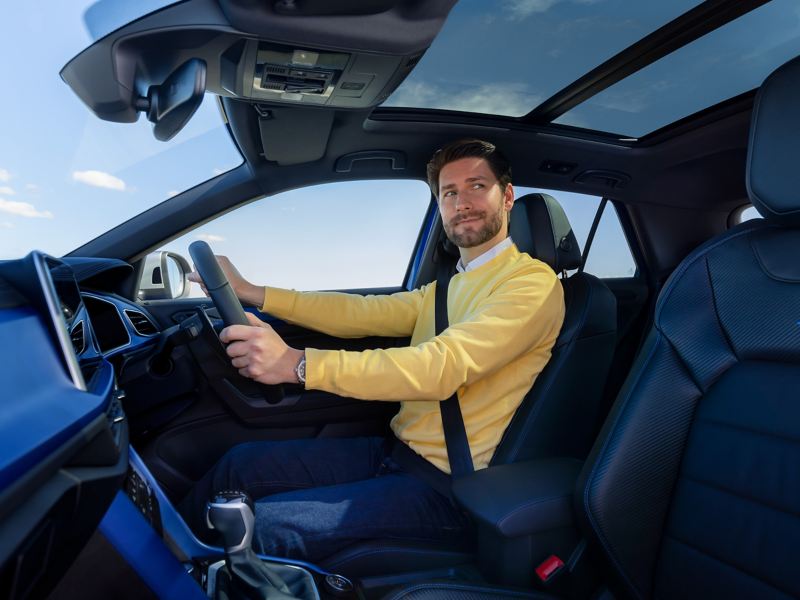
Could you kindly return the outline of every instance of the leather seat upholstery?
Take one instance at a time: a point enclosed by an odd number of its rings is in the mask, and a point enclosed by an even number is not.
[[[764,219],[745,223],[695,249],[677,268],[659,296],[652,329],[579,478],[575,501],[584,529],[605,559],[607,579],[619,598],[800,598],[800,543],[800,327],[800,171],[796,166],[800,136],[800,57],[779,68],[763,83],[754,105],[747,166],[748,194]],[[451,590],[444,594],[419,595],[424,586],[416,584],[413,595],[395,594],[392,599],[439,599],[466,600],[483,596]]]
[[[602,548],[621,589],[630,597],[733,598],[780,598],[800,596],[800,581],[796,568],[800,555],[800,306],[800,179],[796,165],[800,118],[795,99],[800,96],[800,60],[796,59],[769,76],[755,102],[748,157],[748,190],[757,209],[766,219],[744,223],[698,248],[676,270],[660,294],[651,333],[619,397],[584,475],[579,507],[589,531]]]
[[[586,456],[599,426],[599,409],[605,380],[613,354],[616,337],[616,301],[609,289],[593,275],[577,273],[562,281],[565,293],[566,313],[564,325],[554,347],[552,357],[517,411],[491,463],[504,464],[541,456],[567,456],[582,458]],[[516,200],[511,214],[511,235],[519,249],[545,262],[558,273],[579,268],[581,261],[581,251],[564,211],[555,199],[545,194],[529,194]],[[473,558],[473,553],[463,548],[428,543],[424,545],[393,541],[381,541],[360,544],[338,553],[322,563],[326,568],[354,576],[374,575],[434,568],[462,563]]]

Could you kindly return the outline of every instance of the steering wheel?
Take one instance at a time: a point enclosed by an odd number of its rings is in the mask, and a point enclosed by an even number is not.
[[[209,245],[204,241],[195,241],[189,246],[188,250],[197,270],[203,281],[210,296],[220,315],[225,326],[237,324],[249,325],[245,313],[226,276],[219,265]]]
[[[237,370],[232,366],[223,346],[219,340],[206,314],[208,328],[205,334],[208,338],[211,355],[194,354],[205,366],[205,373],[212,387],[236,414],[244,420],[264,419],[263,402],[270,404],[279,404],[284,396],[283,385],[266,385],[258,383],[239,375]],[[250,325],[240,302],[207,243],[203,241],[196,241],[189,245],[189,253],[225,326],[237,324]],[[196,347],[193,352],[201,352]]]

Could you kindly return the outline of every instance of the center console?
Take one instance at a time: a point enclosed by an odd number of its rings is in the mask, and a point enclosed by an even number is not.
[[[245,572],[246,578],[260,569],[261,565],[243,564],[242,552],[235,553],[236,547],[225,548],[207,545],[198,539],[184,521],[133,448],[131,448],[129,470],[123,486],[126,497],[144,519],[144,523],[161,542],[183,566],[183,571],[195,580],[207,598],[223,597],[232,599],[237,596],[231,592],[231,569]],[[277,582],[275,589],[265,590],[264,598],[288,600],[326,600],[334,598],[361,599],[361,594],[347,578],[327,571],[307,562],[253,554],[248,541],[238,549],[246,548],[250,555],[248,559],[261,564]],[[281,592],[279,588],[281,583],[287,584]]]

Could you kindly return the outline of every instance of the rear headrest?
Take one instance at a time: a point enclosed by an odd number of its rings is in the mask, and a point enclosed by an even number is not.
[[[800,169],[798,163],[800,156],[800,107],[797,102],[800,97],[800,56],[781,66],[766,79],[759,90],[754,103],[749,142],[747,165],[747,190],[752,203],[764,218],[783,225],[800,226]]]
[[[581,251],[563,208],[552,196],[540,193],[532,193],[516,199],[511,214],[510,234],[519,250],[548,264],[556,273],[581,267]]]

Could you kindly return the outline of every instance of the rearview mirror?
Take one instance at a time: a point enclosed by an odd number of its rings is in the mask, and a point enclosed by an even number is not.
[[[184,297],[189,294],[190,288],[186,276],[192,270],[186,259],[178,254],[165,251],[159,251],[148,254],[144,259],[138,286],[137,297],[141,300],[150,300],[173,299]]]
[[[154,123],[153,132],[156,139],[160,141],[167,141],[174,137],[188,122],[199,107],[202,102],[206,86],[206,63],[202,60],[194,58],[184,63],[179,67],[160,85],[154,85],[149,87],[146,99],[141,97],[137,103],[137,109],[146,111],[147,119]]]

